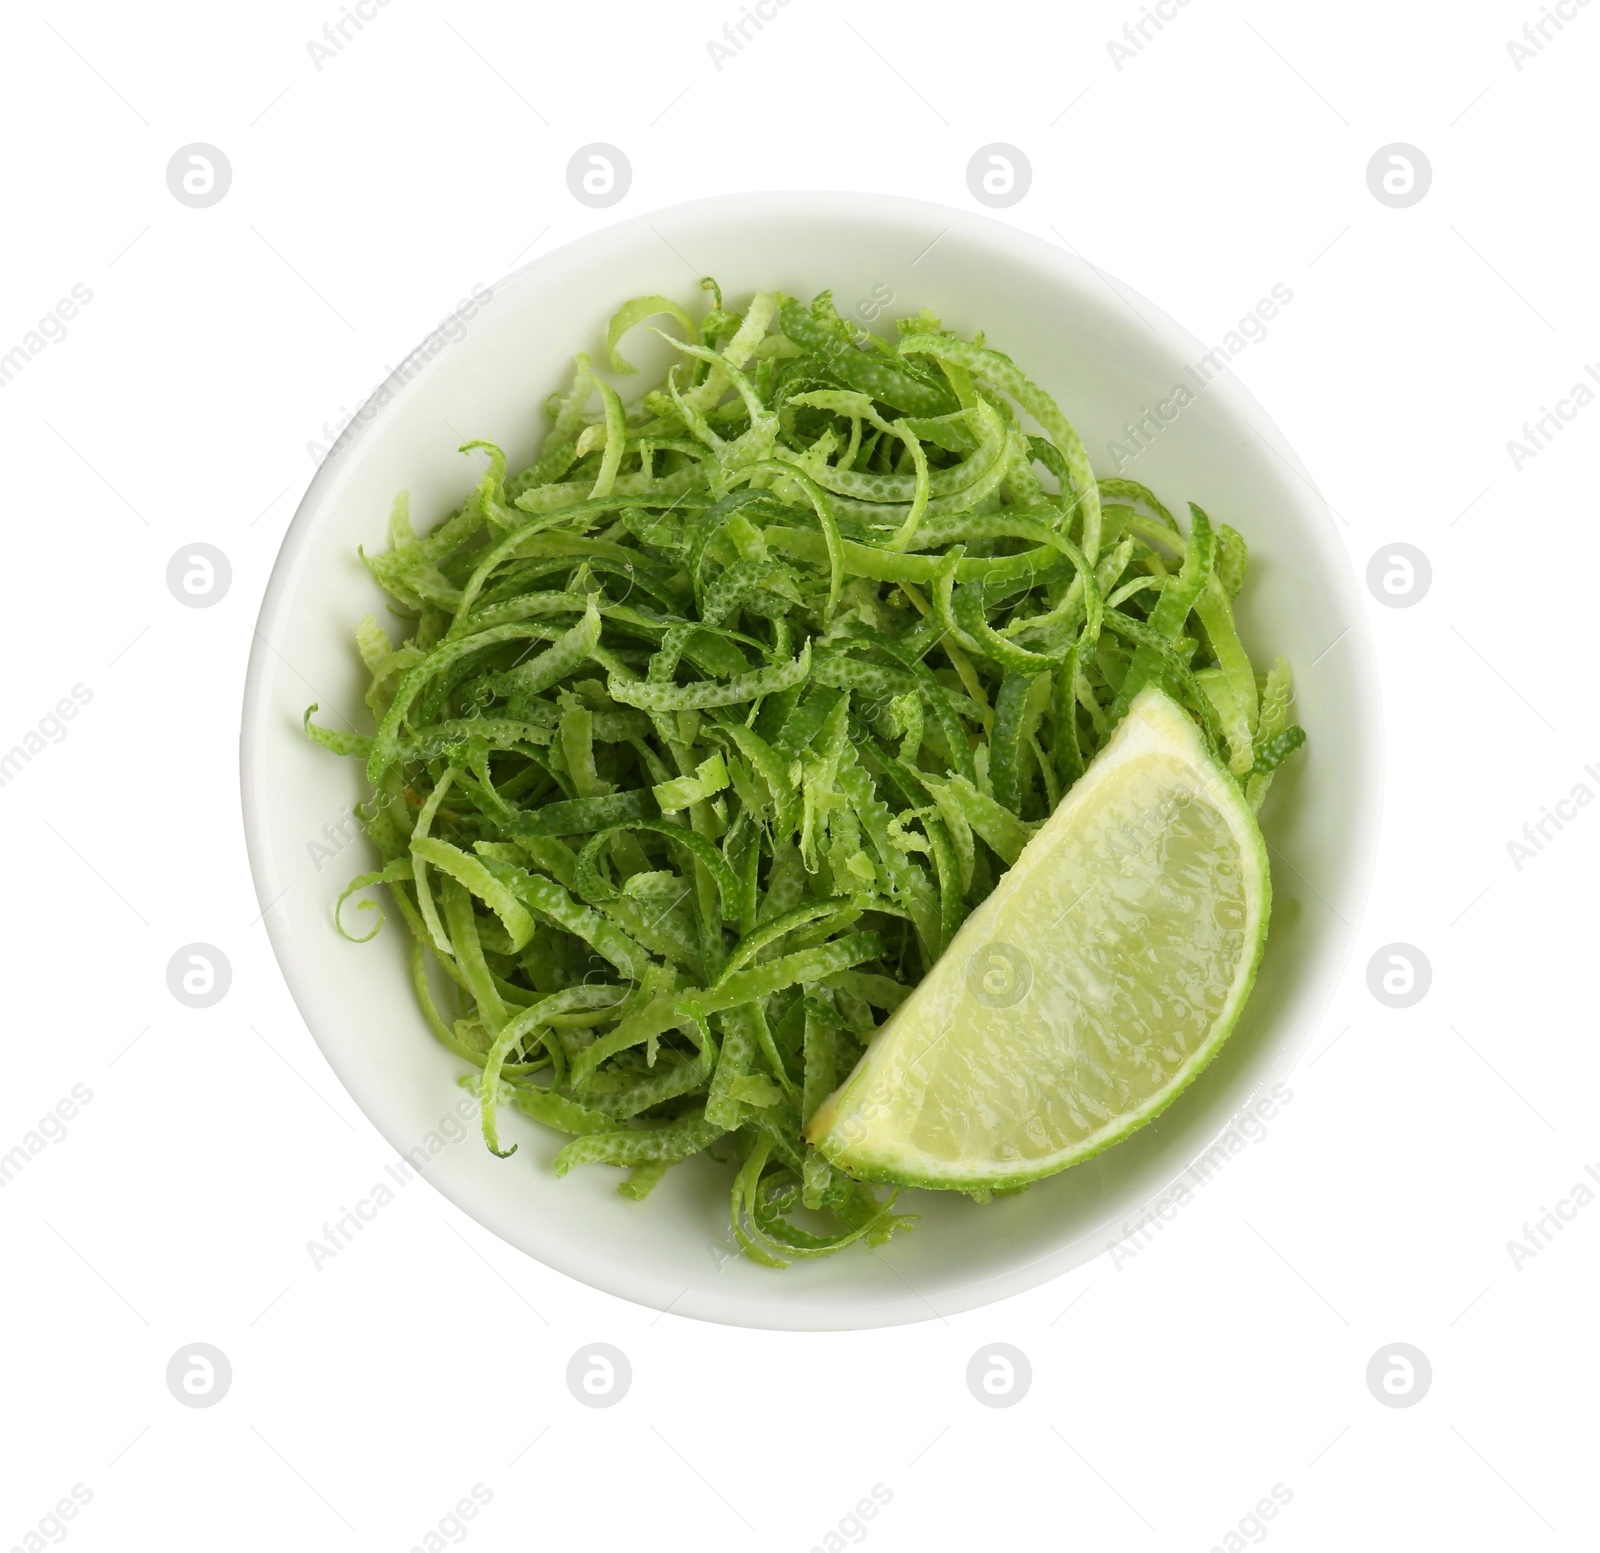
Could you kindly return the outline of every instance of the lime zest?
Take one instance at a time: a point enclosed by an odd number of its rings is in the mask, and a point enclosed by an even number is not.
[[[595,1162],[627,1170],[623,1194],[642,1199],[678,1161],[715,1145],[738,1159],[729,1212],[738,1245],[766,1266],[884,1241],[912,1218],[806,1143],[801,1131],[889,1014],[902,1005],[1111,738],[1146,683],[1176,695],[1254,809],[1298,745],[1287,664],[1256,677],[1232,619],[1249,558],[1241,537],[1194,506],[1186,533],[1149,489],[1126,478],[1095,479],[1081,440],[1053,399],[1002,352],[916,316],[890,341],[841,318],[826,291],[809,303],[765,290],[736,310],[708,278],[703,317],[671,296],[637,297],[612,316],[600,354],[575,357],[570,387],[550,397],[538,457],[515,473],[497,444],[465,443],[463,453],[488,457],[455,510],[419,533],[403,495],[389,517],[389,550],[362,559],[411,633],[397,645],[370,615],[357,627],[372,733],[305,725],[307,738],[363,764],[372,796],[358,810],[379,859],[339,900],[383,884],[410,937],[410,974],[428,1029],[470,1067],[488,1147],[500,1154],[500,1105],[568,1135],[556,1172]],[[636,377],[622,344],[642,324],[670,343],[672,366],[631,402],[600,372]]]

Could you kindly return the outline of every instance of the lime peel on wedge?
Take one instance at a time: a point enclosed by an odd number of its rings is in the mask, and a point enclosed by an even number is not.
[[[861,1179],[985,1194],[1025,1184],[1097,1155],[1158,1115],[1210,1061],[1232,1029],[1253,985],[1267,932],[1271,888],[1265,842],[1239,783],[1212,757],[1193,718],[1161,689],[1140,690],[1118,730],[916,989],[885,1023],[846,1082],[816,1110],[805,1135],[833,1164]]]

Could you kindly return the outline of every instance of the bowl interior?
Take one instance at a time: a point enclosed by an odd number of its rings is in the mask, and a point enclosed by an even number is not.
[[[255,880],[276,952],[297,1003],[332,1067],[386,1139],[474,1218],[541,1261],[603,1290],[685,1315],[754,1326],[825,1329],[880,1325],[951,1313],[1026,1289],[1099,1254],[1227,1133],[1232,1121],[1291,1072],[1340,974],[1364,897],[1377,830],[1378,709],[1366,620],[1331,519],[1291,449],[1232,375],[1199,366],[1205,348],[1156,309],[1064,252],[998,224],[937,206],[859,194],[745,195],[681,206],[597,232],[543,258],[499,284],[459,337],[397,372],[318,472],[293,521],[267,591],[248,679],[242,749],[245,824]],[[501,1161],[482,1148],[470,1099],[454,1083],[465,1066],[433,1042],[413,1002],[398,922],[363,946],[344,941],[330,926],[335,899],[370,856],[349,815],[362,794],[359,767],[311,746],[299,729],[310,702],[329,725],[370,728],[352,627],[367,612],[399,631],[357,557],[357,547],[382,548],[392,498],[407,489],[419,529],[449,510],[477,477],[483,455],[456,452],[465,439],[494,439],[518,469],[537,450],[546,395],[565,384],[578,349],[600,356],[604,323],[621,299],[661,291],[699,309],[698,276],[712,272],[733,301],[772,286],[805,298],[829,286],[841,310],[881,329],[925,306],[964,334],[980,329],[1053,394],[1081,433],[1098,474],[1114,474],[1129,422],[1160,425],[1122,471],[1147,483],[1178,513],[1190,499],[1243,533],[1252,553],[1239,624],[1258,666],[1280,652],[1293,664],[1308,748],[1275,785],[1262,820],[1273,855],[1275,910],[1265,963],[1251,1004],[1220,1058],[1157,1122],[1098,1159],[985,1208],[950,1194],[914,1193],[921,1223],[878,1253],[857,1250],[774,1273],[737,1256],[728,1233],[728,1174],[703,1158],[672,1171],[644,1204],[617,1195],[615,1171],[587,1167],[558,1182],[549,1169],[560,1140],[507,1112],[501,1130],[520,1150]],[[626,398],[662,364],[660,341],[633,340],[640,377],[617,380]],[[1181,383],[1191,398],[1169,421],[1161,417]]]

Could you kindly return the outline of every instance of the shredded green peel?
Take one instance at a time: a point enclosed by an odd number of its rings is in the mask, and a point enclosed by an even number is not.
[[[570,1137],[554,1164],[628,1167],[623,1195],[643,1198],[673,1165],[702,1152],[736,1160],[730,1227],[743,1252],[765,1266],[883,1241],[914,1219],[805,1144],[801,1128],[1104,744],[1138,688],[1154,679],[1185,705],[1255,808],[1304,732],[1291,724],[1288,665],[1257,677],[1234,628],[1233,600],[1245,578],[1244,540],[1194,506],[1188,535],[1137,481],[1094,478],[1081,442],[1053,400],[996,349],[947,334],[928,314],[902,322],[896,344],[841,319],[826,292],[809,304],[766,292],[735,313],[716,303],[698,322],[673,298],[646,296],[622,306],[607,329],[604,357],[617,375],[633,372],[619,345],[645,319],[670,318],[677,360],[660,384],[629,408],[582,355],[533,465],[510,477],[502,450],[481,442],[489,466],[462,506],[421,537],[397,501],[387,553],[364,559],[412,634],[397,646],[371,616],[356,631],[377,727],[370,737],[305,726],[324,748],[363,760],[374,797],[361,811],[382,860],[340,899],[384,883],[413,938],[413,982],[431,1030],[476,1069],[486,1145],[502,1155],[495,1114],[502,1103]],[[453,1018],[442,1014],[428,966],[453,996]]]

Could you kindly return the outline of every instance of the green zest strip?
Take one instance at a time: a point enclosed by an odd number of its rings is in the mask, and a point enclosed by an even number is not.
[[[1142,483],[1094,475],[1082,442],[1052,395],[991,343],[958,337],[925,312],[879,336],[841,317],[827,291],[808,303],[769,289],[737,304],[707,278],[697,301],[659,294],[627,301],[549,401],[536,457],[517,471],[497,444],[471,441],[459,503],[419,533],[403,495],[389,514],[389,549],[363,559],[399,626],[368,616],[355,628],[370,725],[304,723],[310,741],[362,764],[371,791],[357,809],[373,855],[337,902],[376,934],[385,917],[365,892],[382,885],[408,939],[407,970],[428,1030],[465,1068],[489,1150],[506,1157],[537,1127],[566,1138],[554,1166],[611,1165],[628,1200],[642,1200],[677,1163],[707,1150],[729,1170],[730,1229],[745,1255],[769,1268],[884,1241],[913,1222],[892,1195],[846,1176],[803,1141],[802,1128],[1108,740],[1141,685],[1160,682],[1189,709],[1255,809],[1301,744],[1287,663],[1258,676],[1233,618],[1249,565],[1244,539],[1193,505],[1185,529]],[[673,347],[665,373],[644,387],[623,346],[643,326]]]

